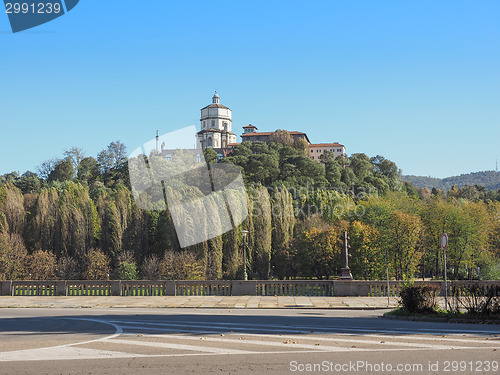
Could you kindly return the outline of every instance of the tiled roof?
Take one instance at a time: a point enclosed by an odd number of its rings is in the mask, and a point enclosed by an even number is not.
[[[344,145],[337,143],[321,143],[317,144],[310,144],[309,147],[345,147]]]
[[[218,108],[229,109],[229,108],[221,104],[211,104],[203,108],[201,109],[203,110],[209,108]]]
[[[257,129],[257,127],[253,126],[255,125],[250,124],[246,126],[243,126],[243,129],[249,128],[253,128]]]
[[[276,132],[254,132],[252,133],[243,134],[240,136],[268,136]],[[296,131],[288,131],[288,134],[293,135],[306,135],[305,133]]]

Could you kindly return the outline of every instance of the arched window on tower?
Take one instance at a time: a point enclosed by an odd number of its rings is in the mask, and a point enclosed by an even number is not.
[[[208,137],[207,146],[208,147],[212,147],[212,137]]]

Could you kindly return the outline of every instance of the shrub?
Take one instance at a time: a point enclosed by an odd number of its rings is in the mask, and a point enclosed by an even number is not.
[[[500,286],[496,285],[486,285],[483,283],[474,283],[466,285],[459,285],[453,286],[451,293],[452,295],[452,310],[459,313],[461,310],[465,310],[472,315],[489,315],[500,314]]]
[[[399,303],[404,310],[414,313],[421,313],[432,312],[437,309],[437,297],[440,291],[440,287],[436,285],[426,284],[422,284],[422,285],[406,286],[401,290]]]
[[[26,257],[26,270],[30,280],[54,280],[56,277],[56,273],[57,265],[56,256],[52,253],[48,251],[37,250],[31,254]]]
[[[162,278],[169,280],[203,280],[203,263],[192,253],[188,251],[174,252],[170,251],[165,253],[164,259],[162,260],[160,269]]]
[[[151,255],[144,260],[142,265],[141,268],[141,274],[143,279],[146,280],[159,280],[161,271],[160,270],[161,263],[160,259],[156,256],[155,255]]]
[[[110,266],[110,260],[108,256],[102,252],[94,249],[89,249],[85,254],[83,258],[84,268],[82,275],[84,279],[89,280],[106,280],[109,278]]]
[[[119,266],[115,271],[115,279],[122,280],[137,280],[138,276],[138,271],[135,262],[122,262]]]
[[[0,233],[0,280],[17,280],[22,279],[25,274],[24,269],[24,260],[27,254],[27,251],[21,236],[16,234],[12,234]]]
[[[119,280],[137,280],[139,275],[138,276],[138,271],[136,263],[134,259],[133,253],[129,251],[124,251],[118,255],[118,265],[115,270],[113,278]]]
[[[69,256],[65,256],[60,258],[58,262],[57,269],[59,278],[63,280],[77,280],[80,278],[80,274],[78,265],[77,261],[73,258]]]

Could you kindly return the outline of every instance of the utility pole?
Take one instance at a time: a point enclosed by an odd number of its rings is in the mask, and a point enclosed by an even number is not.
[[[387,289],[387,294],[388,308],[390,305],[390,284],[389,277],[388,258],[388,251],[386,246],[385,252],[386,270]]]
[[[246,240],[249,231],[245,230],[242,231],[243,237],[243,256],[244,260],[243,273],[243,278],[245,281],[248,280],[247,268],[247,264],[246,245],[247,245]]]
[[[443,233],[441,237],[441,241],[440,245],[443,250],[443,254],[444,272],[445,293],[445,308],[448,309],[448,293],[447,272],[446,253],[446,249],[448,245],[448,235],[444,231],[443,229]]]

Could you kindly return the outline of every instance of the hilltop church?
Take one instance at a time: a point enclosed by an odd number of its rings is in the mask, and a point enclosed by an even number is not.
[[[213,148],[218,153],[220,157],[224,157],[230,154],[234,147],[241,143],[237,143],[237,136],[232,130],[232,113],[231,109],[221,104],[219,96],[216,91],[212,99],[212,104],[206,106],[201,109],[201,129],[196,135],[197,149]],[[287,131],[294,141],[302,138],[307,142],[308,146],[307,152],[309,157],[317,161],[321,160],[324,153],[328,151],[333,153],[335,157],[340,156],[345,156],[345,146],[336,142],[332,143],[326,143],[312,144],[309,139],[306,133],[295,131]],[[241,136],[243,142],[248,141],[256,141],[271,142],[272,136],[275,132],[258,132],[258,128],[251,124],[243,127],[244,132]],[[168,151],[162,148],[162,153],[166,156]]]

